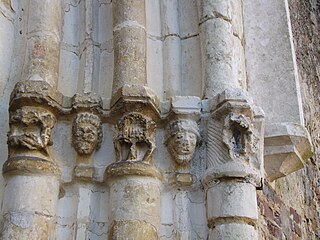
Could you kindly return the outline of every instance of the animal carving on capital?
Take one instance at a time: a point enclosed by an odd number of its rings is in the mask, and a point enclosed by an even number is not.
[[[117,159],[119,161],[141,161],[150,164],[152,159],[152,154],[155,149],[155,135],[156,125],[154,121],[148,119],[142,115],[137,113],[130,113],[121,118],[118,122],[116,126],[116,135],[114,139],[114,143]]]

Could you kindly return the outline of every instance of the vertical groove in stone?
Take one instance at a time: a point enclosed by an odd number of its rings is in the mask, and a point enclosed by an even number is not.
[[[62,12],[61,1],[43,0],[30,0],[29,7],[28,25],[27,32],[27,46],[24,66],[23,69],[23,80],[45,81],[55,88],[57,87],[59,66],[60,44],[60,31],[62,20]]]
[[[147,85],[146,62],[146,19],[145,0],[115,0],[113,3],[113,14],[114,48],[114,73],[113,92],[117,91],[121,87],[126,84],[131,85]]]
[[[198,0],[200,35],[201,41],[204,81],[205,86],[204,91],[205,97],[210,97],[215,95],[229,87],[244,87],[245,83],[244,60],[244,52],[242,44],[243,40],[242,1],[240,0],[227,0],[223,1],[207,0]]]

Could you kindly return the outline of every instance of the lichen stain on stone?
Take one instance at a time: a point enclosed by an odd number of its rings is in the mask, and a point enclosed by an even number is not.
[[[30,228],[33,224],[33,214],[29,213],[14,212],[10,214],[10,219],[11,223],[17,226],[18,227],[25,229]]]
[[[1,0],[2,3],[8,8],[12,9],[11,4],[11,0]]]
[[[111,227],[111,229],[109,235],[109,240],[133,240],[137,239],[142,240],[154,240],[158,239],[157,232],[156,228],[152,225],[149,223],[143,221],[135,220],[129,220],[127,221],[114,221]]]

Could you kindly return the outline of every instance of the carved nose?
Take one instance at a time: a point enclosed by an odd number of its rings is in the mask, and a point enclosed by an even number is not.
[[[190,145],[190,141],[189,137],[185,137],[187,138],[184,138],[183,143],[182,141],[183,146],[189,146]]]

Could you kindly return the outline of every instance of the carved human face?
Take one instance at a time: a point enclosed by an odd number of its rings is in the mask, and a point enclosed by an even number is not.
[[[186,131],[181,131],[172,136],[169,142],[169,150],[172,155],[175,159],[176,162],[180,164],[185,164],[189,163],[192,158],[195,151],[196,146],[197,142],[197,135],[192,132],[188,131],[184,130]]]
[[[90,154],[93,152],[97,145],[98,139],[98,128],[93,125],[89,123],[77,123],[75,134],[73,142],[75,148],[79,154]]]

